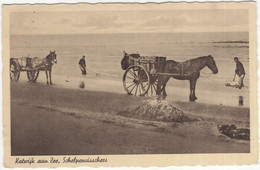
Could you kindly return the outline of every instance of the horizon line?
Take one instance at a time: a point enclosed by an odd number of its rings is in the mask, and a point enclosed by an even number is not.
[[[172,34],[177,33],[249,33],[249,31],[221,31],[217,32],[116,32],[110,33],[112,32],[104,33],[103,32],[97,33],[74,33],[76,34],[69,33],[65,34],[67,33],[60,33],[56,34],[52,33],[36,34],[10,34],[10,36],[18,36],[23,35],[28,36],[33,35],[31,36],[42,35],[87,35],[94,34],[92,35],[97,34],[165,34],[174,33]]]

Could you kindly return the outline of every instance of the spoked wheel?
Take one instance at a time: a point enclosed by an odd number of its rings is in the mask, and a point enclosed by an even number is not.
[[[27,76],[29,81],[34,82],[37,80],[39,74],[39,70],[30,70],[32,71],[27,71]]]
[[[157,89],[158,79],[156,75],[151,75],[150,78],[150,88],[147,94],[152,96],[157,94],[156,91],[157,93]]]
[[[19,80],[20,74],[20,70],[19,66],[15,61],[11,61],[10,64],[10,77],[11,81],[13,81],[17,82]]]
[[[150,77],[148,73],[142,66],[134,65],[135,66],[130,66],[126,71],[123,77],[123,85],[126,92],[130,95],[140,96],[144,96],[149,90],[150,86]]]

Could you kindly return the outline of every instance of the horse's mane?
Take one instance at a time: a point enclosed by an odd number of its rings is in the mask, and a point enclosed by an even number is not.
[[[204,60],[205,61],[209,61],[204,59],[206,59],[212,56],[210,55],[207,56],[203,56],[199,57],[189,60],[185,61],[186,62],[198,63],[199,62],[202,60],[203,61]]]
[[[191,61],[203,59],[208,57],[212,55],[207,55],[209,56],[202,56],[195,58],[194,58],[188,61]]]
[[[176,63],[180,63],[189,62],[193,62],[200,61],[200,60],[208,57],[211,56],[211,55],[207,56],[203,56],[195,58],[181,62],[178,62],[174,60],[166,60],[169,61]]]

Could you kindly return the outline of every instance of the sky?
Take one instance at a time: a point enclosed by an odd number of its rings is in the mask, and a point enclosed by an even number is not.
[[[249,32],[248,23],[248,11],[244,9],[237,10],[233,9],[222,9],[220,10],[123,10],[125,11],[120,10],[106,11],[102,10],[94,11],[93,10],[87,11],[70,11],[48,12],[33,11],[29,12],[11,12],[10,17],[10,32],[12,35],[17,34],[76,34],[99,33],[147,33],[176,32],[239,32],[237,31],[245,32]]]

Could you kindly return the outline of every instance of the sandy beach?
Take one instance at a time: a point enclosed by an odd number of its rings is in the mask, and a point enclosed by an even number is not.
[[[36,83],[31,83],[22,77],[20,81],[16,82],[11,82],[11,151],[12,155],[93,155],[100,154],[104,155],[109,154],[169,154],[192,153],[246,153],[250,152],[250,141],[232,139],[220,133],[217,127],[222,124],[235,124],[239,128],[249,128],[249,107],[243,107],[218,105],[196,102],[192,103],[183,101],[172,101],[174,106],[182,110],[189,117],[196,119],[196,121],[183,123],[173,122],[154,121],[119,115],[120,112],[132,110],[138,106],[141,100],[146,100],[152,97],[138,97],[126,95],[123,91],[121,82],[114,80],[87,78],[83,80],[86,84],[84,89],[78,88],[80,81],[72,80],[66,83],[64,80],[53,79],[58,84],[50,86],[46,85],[42,74]]]

